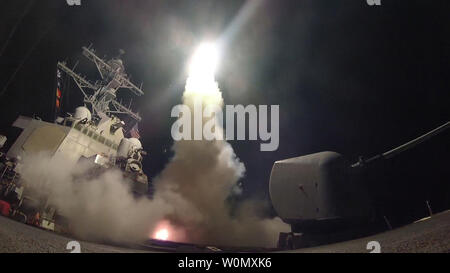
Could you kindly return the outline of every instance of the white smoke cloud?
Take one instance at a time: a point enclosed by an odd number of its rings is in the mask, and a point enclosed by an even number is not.
[[[175,193],[190,204],[191,214],[197,216],[187,220],[183,215],[169,215],[170,219],[187,230],[191,241],[199,243],[215,243],[221,245],[275,246],[280,231],[288,231],[289,227],[278,218],[274,219],[261,219],[257,217],[257,210],[261,205],[254,201],[248,201],[239,208],[236,214],[232,218],[226,200],[230,193],[237,188],[236,184],[243,176],[245,172],[244,164],[237,158],[230,144],[223,140],[214,140],[210,141],[204,140],[182,140],[175,143],[173,148],[175,155],[156,180],[155,184],[157,193],[162,195]],[[223,108],[223,98],[217,84],[211,74],[204,77],[193,76],[188,78],[183,96],[183,104],[189,107],[192,115],[190,122],[194,123],[195,104],[202,103],[202,109],[209,107]],[[203,118],[202,124],[206,124],[209,120],[217,117]],[[223,134],[223,128],[217,128],[217,122],[215,130]]]
[[[237,158],[230,144],[223,140],[208,141],[204,140],[189,141],[183,140],[173,143],[174,156],[165,168],[154,181],[156,191],[152,200],[145,198],[134,198],[124,180],[119,170],[108,170],[93,176],[86,175],[92,166],[79,163],[73,166],[69,165],[64,159],[42,154],[24,157],[21,173],[28,186],[44,196],[48,196],[48,203],[56,207],[60,213],[68,218],[72,232],[81,238],[95,240],[126,241],[140,241],[154,235],[161,227],[170,231],[169,240],[205,244],[231,246],[255,246],[274,247],[280,231],[288,231],[289,227],[279,219],[262,219],[258,217],[257,211],[262,205],[254,201],[248,201],[241,205],[232,217],[226,201],[232,191],[236,192],[236,183],[243,177],[245,170],[244,164]],[[223,99],[216,82],[206,83],[188,79],[182,102],[193,110],[194,101],[200,98],[204,105],[214,105],[223,108]],[[198,83],[202,84],[202,88],[209,85],[211,89],[197,92]],[[214,128],[222,132],[223,128]]]
[[[85,239],[96,240],[129,241],[144,240],[157,222],[174,208],[164,200],[159,198],[152,200],[143,198],[137,199],[133,196],[120,171],[116,170],[108,170],[97,176],[91,176],[87,174],[92,165],[78,163],[74,165],[69,164],[63,157],[51,157],[46,154],[36,154],[24,157],[20,172],[28,190],[34,192],[43,198],[48,198],[47,203],[57,208],[58,212],[69,220],[71,230],[78,236]]]
[[[153,200],[134,197],[119,170],[108,170],[97,176],[86,175],[92,166],[85,164],[70,165],[62,158],[41,154],[23,157],[21,175],[28,189],[36,192],[39,196],[47,198],[47,203],[57,208],[59,213],[70,221],[70,230],[78,237],[83,239],[101,241],[134,242],[145,240],[153,236],[158,228],[165,226],[170,232],[169,240],[204,244],[234,246],[257,246],[274,247],[279,233],[288,229],[280,219],[261,219],[256,216],[260,204],[253,202],[245,202],[232,218],[226,200],[244,170],[243,164],[238,161],[230,145],[225,142],[188,141],[174,143],[175,156],[156,180],[156,192]]]

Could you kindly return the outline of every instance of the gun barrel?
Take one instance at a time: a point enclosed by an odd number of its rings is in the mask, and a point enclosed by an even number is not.
[[[366,160],[360,160],[350,166],[354,167],[360,167],[366,164],[382,158],[389,159],[397,155],[402,152],[407,150],[421,143],[438,134],[442,132],[450,127],[450,121],[449,121],[444,124],[418,137],[408,142],[390,150],[381,154],[379,154],[370,158]]]

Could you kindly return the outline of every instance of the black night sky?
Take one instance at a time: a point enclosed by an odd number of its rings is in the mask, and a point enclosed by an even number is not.
[[[236,30],[225,51],[216,77],[226,104],[280,105],[280,147],[275,152],[259,152],[260,141],[230,141],[237,155],[245,164],[247,171],[243,183],[245,197],[268,199],[268,184],[273,161],[327,150],[339,152],[353,162],[361,155],[369,157],[402,144],[448,121],[450,117],[450,6],[449,0],[395,1],[381,0],[382,6],[369,6],[365,0],[327,1],[329,0],[266,1]],[[37,115],[46,120],[53,120],[56,62],[66,60],[71,67],[79,59],[77,71],[93,77],[96,69],[81,54],[81,47],[92,43],[100,56],[115,57],[119,49],[125,49],[125,67],[135,83],[143,82],[144,96],[134,101],[134,107],[144,118],[139,127],[144,147],[149,153],[144,162],[145,170],[150,177],[156,176],[170,159],[172,141],[170,129],[175,119],[169,117],[172,107],[180,103],[186,76],[186,64],[195,47],[205,39],[218,38],[225,32],[244,5],[245,1],[81,0],[81,6],[68,6],[64,0],[40,1],[11,0],[2,2],[0,12],[0,45],[2,49],[0,59],[0,130],[5,134],[11,134],[9,127],[18,115]],[[430,200],[433,209],[438,211],[450,208],[450,151],[449,132],[445,132],[425,143],[390,160],[373,166],[366,175],[368,184],[382,213],[395,215],[393,224],[426,215],[425,200]],[[73,87],[65,97],[64,106],[70,113],[81,101],[79,91]]]

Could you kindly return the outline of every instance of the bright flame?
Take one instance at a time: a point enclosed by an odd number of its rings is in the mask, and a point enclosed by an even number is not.
[[[200,45],[195,52],[191,60],[189,68],[189,77],[201,78],[205,80],[214,80],[214,75],[217,67],[218,61],[218,53],[217,49],[214,44],[209,42],[205,42]]]
[[[193,57],[191,59],[189,67],[189,75],[186,86],[186,91],[196,93],[200,95],[204,95],[218,90],[217,82],[216,84],[215,79],[215,73],[217,68],[219,57],[218,51],[214,43],[206,42],[200,45],[194,53]]]
[[[167,229],[163,228],[159,230],[155,233],[155,239],[162,240],[167,240],[169,237],[169,231]]]
[[[152,229],[151,233],[150,238],[160,240],[166,241],[168,240],[178,242],[186,242],[186,236],[185,231],[181,228],[173,225],[167,220],[162,220]]]

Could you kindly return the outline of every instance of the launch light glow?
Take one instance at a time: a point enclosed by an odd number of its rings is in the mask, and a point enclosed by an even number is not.
[[[217,90],[217,84],[214,78],[218,63],[219,59],[219,54],[217,48],[215,44],[211,42],[204,42],[197,48],[192,57],[190,61],[189,68],[189,74],[187,84],[190,90],[195,90],[196,93],[204,94],[212,91]]]
[[[169,232],[166,228],[162,228],[158,230],[157,231],[155,234],[155,239],[162,240],[167,240],[169,237]]]
[[[218,52],[216,47],[213,43],[209,42],[205,42],[200,45],[195,52],[191,60],[189,68],[189,76],[191,77],[202,78],[206,80],[214,80],[214,75],[217,67],[218,61]]]

